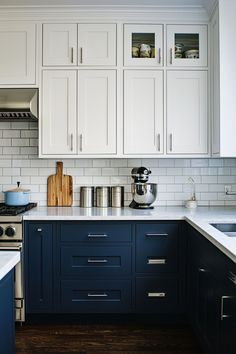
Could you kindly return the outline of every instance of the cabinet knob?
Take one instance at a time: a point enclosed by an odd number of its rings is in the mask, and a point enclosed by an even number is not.
[[[37,232],[42,232],[43,231],[42,228],[37,228]]]

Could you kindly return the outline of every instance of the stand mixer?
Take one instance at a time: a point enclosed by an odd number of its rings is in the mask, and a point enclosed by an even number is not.
[[[155,201],[157,193],[157,184],[153,183],[147,183],[151,172],[148,168],[144,167],[140,167],[136,168],[136,167],[132,169],[131,174],[132,178],[134,179],[134,183],[131,184],[131,190],[133,198],[132,202],[130,203],[129,207],[136,209],[153,209],[153,206],[150,205]]]

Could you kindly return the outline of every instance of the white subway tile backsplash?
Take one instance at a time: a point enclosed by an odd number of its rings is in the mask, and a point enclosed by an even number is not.
[[[3,176],[20,176],[21,172],[20,168],[4,168],[3,171]]]
[[[224,159],[192,159],[188,158],[178,159],[172,158],[160,159],[156,158],[146,159],[136,158],[128,159],[102,159],[68,159],[62,160],[64,164],[64,173],[73,176],[74,201],[73,205],[79,205],[80,191],[80,186],[89,185],[97,186],[102,185],[125,185],[125,206],[129,205],[132,198],[131,189],[132,178],[131,171],[132,167],[144,166],[151,169],[150,182],[158,184],[156,206],[169,206],[184,205],[185,200],[191,198],[193,187],[189,180],[189,176],[195,180],[195,190],[199,205],[236,205],[236,196],[226,196],[224,192],[224,185],[232,186],[232,191],[236,191],[236,158]],[[49,175],[56,173],[56,162],[61,159],[38,159],[38,123],[6,122],[0,122],[0,191],[14,188],[18,179],[24,188],[31,188],[31,200],[36,201],[41,205],[47,205],[47,179]],[[3,200],[4,196],[1,192],[0,199]]]
[[[7,129],[2,131],[1,130],[3,138],[20,138],[20,131],[18,130],[10,130],[12,129],[8,130]]]

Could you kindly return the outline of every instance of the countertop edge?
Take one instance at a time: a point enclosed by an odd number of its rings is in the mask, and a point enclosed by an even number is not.
[[[7,273],[11,271],[20,260],[20,252],[16,251],[0,251],[0,281],[4,278]]]

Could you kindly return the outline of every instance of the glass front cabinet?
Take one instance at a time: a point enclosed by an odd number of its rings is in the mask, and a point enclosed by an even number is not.
[[[163,66],[163,29],[162,25],[145,25],[125,24],[124,27],[124,66]]]
[[[167,66],[177,66],[181,67],[192,66],[204,67],[207,66],[207,25],[167,25]]]

